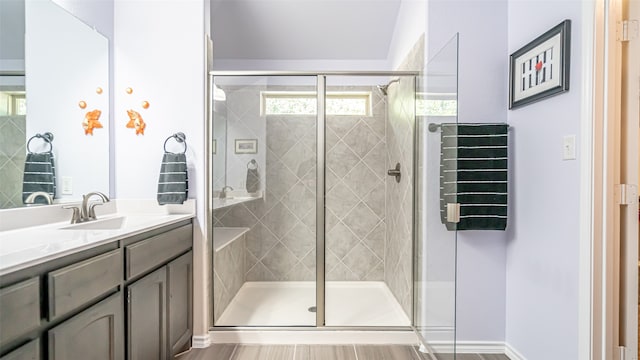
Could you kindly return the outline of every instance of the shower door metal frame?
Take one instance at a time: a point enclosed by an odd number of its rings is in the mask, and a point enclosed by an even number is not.
[[[376,331],[414,331],[415,297],[415,271],[412,272],[411,289],[412,312],[409,326],[325,326],[325,213],[325,209],[326,125],[326,76],[389,76],[410,76],[415,79],[423,74],[419,71],[326,71],[322,72],[298,71],[210,71],[208,82],[210,88],[214,85],[216,76],[254,77],[264,76],[316,77],[317,113],[316,131],[317,135],[316,174],[316,308],[316,326],[214,326],[214,310],[213,281],[211,287],[210,331],[246,330],[271,331],[285,331],[306,329],[327,330]],[[213,216],[213,204],[211,200],[213,195],[213,183],[209,180],[206,187],[205,194],[208,204],[206,213],[207,219]],[[411,259],[413,269],[415,269],[415,247],[416,237],[415,226],[417,213],[414,199],[413,209],[412,250]],[[213,170],[212,155],[207,152],[207,166]],[[415,164],[417,157],[417,145],[414,139],[413,148],[413,160]],[[413,190],[415,193],[416,181],[416,169],[414,165],[413,174]],[[205,143],[209,143],[212,137],[210,125]],[[209,228],[207,233],[211,235],[210,243],[213,238],[213,229]],[[211,276],[213,273],[213,248],[211,258]],[[208,122],[213,122],[213,114],[210,110]],[[209,99],[212,95],[214,91],[209,91]],[[207,226],[212,226],[211,222],[207,222]]]

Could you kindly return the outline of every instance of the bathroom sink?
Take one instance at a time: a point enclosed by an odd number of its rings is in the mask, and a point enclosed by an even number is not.
[[[115,217],[106,219],[100,219],[67,226],[60,228],[66,230],[118,230],[124,228],[126,218],[124,216]]]

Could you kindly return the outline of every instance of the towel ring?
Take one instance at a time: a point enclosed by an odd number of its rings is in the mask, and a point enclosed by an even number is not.
[[[258,169],[258,164],[256,160],[254,159],[253,159],[247,163],[247,169],[249,169],[253,170],[254,169]]]
[[[30,154],[34,153],[30,150],[30,145],[31,141],[35,138],[40,138],[44,140],[49,146],[49,148],[48,152],[52,152],[52,142],[54,138],[53,134],[49,132],[45,132],[44,134],[39,134],[39,133],[33,136],[28,140],[27,145],[27,150]]]
[[[183,150],[182,154],[186,154],[187,148],[186,137],[184,133],[180,132],[179,132],[170,136],[165,140],[164,145],[164,150],[166,154],[167,152],[166,145],[169,140],[173,138],[174,139],[179,143],[183,143],[184,147],[184,152]]]

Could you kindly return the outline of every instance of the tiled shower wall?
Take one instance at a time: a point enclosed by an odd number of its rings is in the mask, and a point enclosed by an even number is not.
[[[326,216],[325,220],[326,236],[326,279],[330,281],[359,280],[382,281],[384,277],[385,246],[384,241],[386,225],[385,216],[385,174],[386,170],[385,157],[385,130],[386,104],[380,92],[376,88],[346,87],[333,90],[370,91],[372,94],[372,116],[327,116],[326,147]]]
[[[386,250],[384,261],[385,267],[384,280],[407,314],[412,315],[412,298],[413,210],[413,185],[414,151],[415,119],[415,79],[411,77],[401,77],[399,82],[389,86],[388,93],[388,119],[386,137],[387,145],[386,149],[387,165],[392,169],[398,161],[401,165],[402,178],[399,184],[391,177],[386,178],[387,230],[385,245]],[[421,37],[398,70],[408,70],[421,71],[424,65],[424,39]]]
[[[232,242],[223,248],[214,252],[214,262],[216,265],[214,269],[213,283],[214,305],[215,303],[214,314],[214,321],[217,321],[245,282],[244,271],[244,257],[245,241],[243,237]]]
[[[230,219],[244,218],[251,229],[247,234],[245,257],[246,281],[298,281],[315,279],[315,185],[315,143],[315,116],[267,116],[266,123],[267,130],[266,187],[264,198],[236,206],[225,216],[219,220],[226,226]]]
[[[0,209],[10,208],[22,206],[22,183],[24,163],[26,156],[26,116],[0,116]]]
[[[260,90],[266,90],[255,87],[251,96],[247,91],[243,94],[246,110],[239,119],[247,128],[258,127],[251,133],[266,129],[263,143],[267,146],[259,146],[259,156],[266,156],[266,166],[261,166],[261,172],[265,179],[263,187],[265,191],[263,198],[214,211],[214,226],[247,227],[251,230],[246,234],[245,257],[245,273],[247,281],[298,281],[315,279],[315,180],[316,116],[272,116],[260,117]],[[316,88],[285,88],[271,87],[267,90],[299,90],[314,91]],[[229,92],[226,97],[229,105],[234,104],[234,92]],[[247,121],[247,118],[260,119],[263,121]],[[234,136],[241,137],[242,133],[238,131]]]
[[[245,261],[247,281],[286,281],[315,280],[316,126],[316,116],[271,116],[266,116],[266,194],[262,199],[214,211],[215,226],[250,227],[246,242]],[[327,90],[346,91],[372,91],[373,116],[327,116],[326,225],[326,268],[327,280],[384,280],[385,234],[385,126],[386,104],[377,89],[369,87],[340,87]],[[259,105],[259,91],[254,99]],[[294,90],[315,90],[295,88]]]

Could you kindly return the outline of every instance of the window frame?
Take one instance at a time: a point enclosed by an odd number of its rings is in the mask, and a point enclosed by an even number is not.
[[[326,100],[327,104],[326,109],[326,115],[333,116],[354,116],[369,117],[373,116],[372,103],[372,91],[326,91]],[[272,98],[284,98],[317,99],[317,93],[314,91],[260,91],[260,116],[289,116],[312,115],[316,115],[316,113],[291,114],[289,113],[267,113],[267,99]],[[348,114],[332,113],[330,109],[329,102],[333,99],[347,99],[362,100],[365,102],[364,107],[365,111],[364,114]]]

